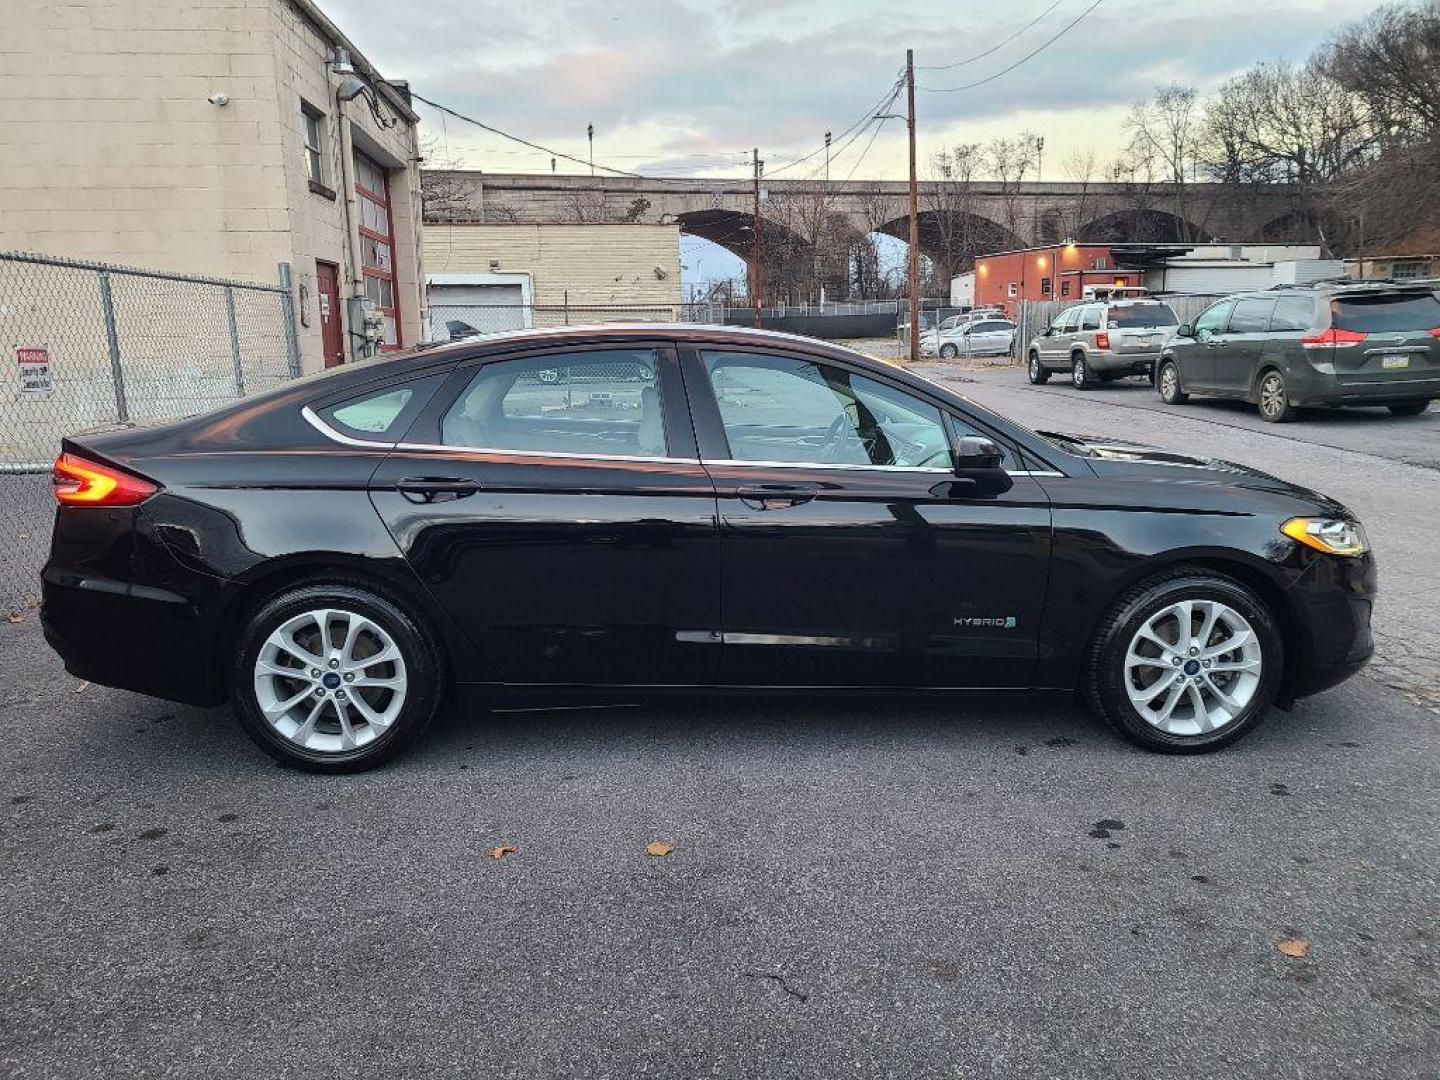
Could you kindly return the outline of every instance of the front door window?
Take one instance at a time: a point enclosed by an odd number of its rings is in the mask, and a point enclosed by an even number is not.
[[[934,406],[876,380],[833,366],[795,357],[708,351],[703,360],[717,401],[732,461],[948,469],[952,461],[941,413]]]

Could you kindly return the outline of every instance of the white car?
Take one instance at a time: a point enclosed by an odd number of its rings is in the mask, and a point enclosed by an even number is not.
[[[921,354],[949,359],[964,356],[982,356],[1005,355],[1010,353],[1016,331],[1016,324],[1006,319],[989,316],[976,317],[963,315],[951,317],[943,321],[938,329],[926,332],[921,338]]]

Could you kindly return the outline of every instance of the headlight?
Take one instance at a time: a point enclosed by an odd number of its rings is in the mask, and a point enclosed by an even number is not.
[[[1369,550],[1368,539],[1364,529],[1359,522],[1326,518],[1292,518],[1282,525],[1280,531],[1296,541],[1314,549],[1328,554],[1348,556],[1360,555]]]

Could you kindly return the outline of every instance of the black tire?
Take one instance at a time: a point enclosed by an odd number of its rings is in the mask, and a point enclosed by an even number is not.
[[[1285,650],[1283,636],[1269,607],[1250,589],[1239,582],[1203,568],[1180,566],[1160,573],[1132,587],[1116,599],[1100,622],[1087,653],[1083,684],[1085,695],[1093,710],[1130,741],[1153,751],[1182,754],[1213,751],[1236,741],[1263,722],[1278,693],[1284,676]],[[1164,608],[1186,599],[1218,600],[1243,616],[1253,629],[1261,650],[1261,675],[1252,697],[1234,719],[1205,734],[1173,734],[1147,722],[1132,703],[1127,689],[1125,660],[1130,644],[1140,627]]]
[[[1290,401],[1283,374],[1275,369],[1270,369],[1262,373],[1256,385],[1256,398],[1259,411],[1262,420],[1273,423],[1283,423],[1293,421],[1298,415],[1298,410]]]
[[[1182,389],[1177,366],[1173,361],[1167,360],[1160,365],[1156,382],[1156,388],[1161,398],[1166,404],[1175,405],[1183,404],[1188,401],[1189,395]]]
[[[1422,400],[1389,405],[1388,407],[1393,416],[1415,416],[1420,415],[1428,409],[1430,401],[1426,399]]]
[[[947,343],[940,346],[939,353],[940,357],[946,359],[954,359],[958,354],[958,349],[953,343]]]
[[[1041,362],[1038,352],[1032,350],[1028,358],[1027,373],[1030,384],[1039,385],[1045,384],[1049,380],[1051,373]]]
[[[445,666],[440,648],[426,627],[399,604],[362,584],[336,580],[296,586],[276,596],[255,611],[240,630],[230,683],[233,708],[246,732],[262,749],[282,763],[319,773],[350,773],[372,768],[394,757],[423,733],[434,717],[444,694]],[[355,614],[374,623],[395,643],[404,666],[405,696],[390,724],[371,740],[355,748],[319,751],[294,743],[268,721],[256,693],[256,663],[268,637],[289,620],[308,611],[324,609]],[[339,728],[338,716],[332,703],[319,723]],[[287,688],[303,689],[301,680],[287,681]],[[358,696],[361,691],[351,686],[349,694]],[[374,730],[362,721],[359,730]],[[336,696],[344,698],[344,685]]]
[[[1093,388],[1096,384],[1096,380],[1083,353],[1078,352],[1072,355],[1072,383],[1076,389],[1085,390]]]

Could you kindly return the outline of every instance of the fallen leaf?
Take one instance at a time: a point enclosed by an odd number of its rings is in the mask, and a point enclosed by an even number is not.
[[[1276,947],[1284,955],[1294,958],[1301,958],[1306,956],[1312,944],[1310,940],[1301,938],[1283,940],[1277,943]]]
[[[653,841],[646,845],[646,851],[650,856],[661,857],[670,854],[674,849],[674,845],[670,843],[662,841]]]
[[[6,621],[11,624],[20,624],[24,619],[24,615],[19,613],[6,614]]]
[[[74,687],[73,692],[77,694],[82,692],[87,689],[90,684],[88,681],[81,681]]]
[[[517,853],[518,849],[513,846],[498,846],[492,849],[491,854],[492,859],[496,860],[500,860],[507,854],[512,854]]]
[[[17,534],[17,539],[22,541],[30,539],[31,534],[28,532],[21,532]]]

